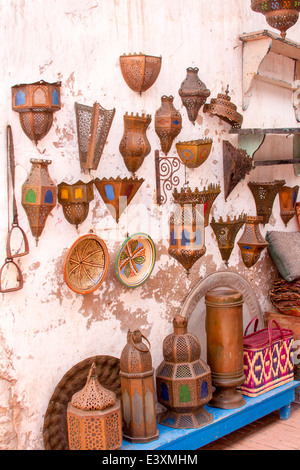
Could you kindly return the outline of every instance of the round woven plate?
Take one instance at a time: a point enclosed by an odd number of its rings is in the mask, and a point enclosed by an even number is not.
[[[154,243],[148,235],[141,233],[137,233],[127,238],[122,245],[115,262],[115,268],[117,276],[121,283],[127,287],[135,288],[143,284],[150,276],[153,270],[156,258],[156,251]]]
[[[95,356],[84,360],[73,367],[66,373],[56,387],[48,405],[44,420],[43,434],[45,450],[69,450],[67,422],[67,407],[74,394],[79,391],[85,386],[91,366],[95,363],[99,382],[105,388],[114,392],[119,400],[121,399],[121,389],[119,371],[120,373],[120,360],[111,356]]]
[[[88,294],[95,291],[103,282],[108,272],[109,260],[109,254],[106,246],[103,240],[93,234],[89,234],[79,238],[70,248],[65,259],[63,271],[65,281],[70,289],[79,294]]]

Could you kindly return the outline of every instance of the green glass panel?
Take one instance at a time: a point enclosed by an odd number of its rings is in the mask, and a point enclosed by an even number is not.
[[[182,385],[180,388],[180,392],[179,401],[182,403],[187,403],[191,401],[191,396],[190,391],[188,385]]]
[[[26,197],[26,202],[31,203],[36,203],[36,194],[34,190],[32,189],[31,189],[27,192]]]

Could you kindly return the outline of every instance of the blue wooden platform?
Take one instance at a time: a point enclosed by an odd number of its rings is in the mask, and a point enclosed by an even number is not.
[[[158,425],[159,433],[159,439],[146,444],[136,444],[130,443],[124,440],[121,450],[128,450],[132,451],[141,450],[196,450],[207,444],[216,440],[274,411],[279,410],[279,417],[287,420],[290,416],[291,403],[295,400],[295,388],[299,386],[299,381],[292,381],[287,384],[265,393],[255,398],[251,398],[244,396],[246,403],[243,407],[232,410],[223,410],[207,406],[205,407],[213,416],[213,422],[201,428],[195,429],[182,430],[170,428],[162,425]]]

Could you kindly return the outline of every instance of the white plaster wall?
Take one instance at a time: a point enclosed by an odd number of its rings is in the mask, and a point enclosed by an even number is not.
[[[20,224],[26,232],[30,243],[30,254],[18,261],[24,276],[24,289],[11,294],[0,294],[1,309],[0,336],[0,384],[2,400],[0,404],[0,449],[43,449],[43,421],[50,397],[62,376],[75,364],[90,356],[106,354],[119,357],[125,344],[127,328],[139,327],[150,340],[154,367],[161,363],[163,338],[172,331],[171,320],[180,308],[190,290],[205,274],[225,268],[211,227],[206,228],[206,255],[196,263],[189,278],[179,264],[168,256],[168,219],[171,208],[171,194],[167,204],[159,208],[155,203],[155,181],[154,150],[160,148],[158,138],[154,130],[154,115],[163,94],[174,95],[174,106],[182,112],[183,128],[177,140],[212,137],[214,142],[212,153],[204,165],[188,174],[190,186],[202,188],[211,183],[220,183],[223,192],[223,167],[222,140],[227,139],[237,146],[237,137],[228,135],[230,126],[217,118],[200,111],[195,127],[191,124],[178,94],[178,90],[189,66],[199,67],[199,77],[211,91],[211,98],[224,91],[229,83],[231,100],[242,113],[242,44],[237,37],[240,33],[268,29],[264,16],[251,12],[250,1],[242,0],[215,2],[190,0],[0,0],[0,98],[1,108],[0,131],[0,185],[2,192],[0,203],[0,254],[4,263],[7,231],[6,160],[6,124],[12,125],[16,160],[16,189]],[[152,114],[152,122],[147,134],[153,150],[137,173],[146,180],[141,189],[117,225],[96,191],[87,220],[77,230],[66,221],[59,205],[51,212],[37,248],[31,234],[26,215],[21,205],[21,187],[30,170],[30,158],[46,158],[52,160],[49,171],[54,183],[74,182],[81,178],[87,182],[92,177],[130,177],[119,151],[119,144],[123,134],[123,116],[127,112]],[[51,131],[36,147],[24,134],[19,123],[19,116],[11,109],[11,86],[20,83],[31,83],[41,79],[51,82],[62,80],[62,110],[56,113]],[[110,267],[107,279],[97,292],[88,296],[80,296],[69,290],[63,279],[63,261],[69,247],[79,236],[87,233],[92,228],[106,243],[110,252]],[[91,106],[96,100],[107,109],[116,108],[116,113],[98,169],[90,176],[80,172],[74,105],[74,101]],[[114,262],[118,249],[127,235],[140,231],[150,234],[157,245],[157,261],[151,279],[137,290],[128,290],[119,284],[114,272]],[[267,85],[254,85],[252,98],[244,119],[243,127],[297,127],[290,93]],[[242,211],[255,216],[255,204],[247,185],[249,180],[284,178],[289,186],[299,183],[291,166],[256,169],[236,188],[225,203],[223,194],[218,197],[211,214],[215,216],[239,215]],[[119,55],[141,51],[146,54],[162,56],[162,70],[154,86],[140,97],[129,89],[122,76],[119,64]],[[267,295],[274,269],[266,251],[252,270],[244,269],[237,245],[230,259],[229,269],[244,274],[256,292],[264,311],[269,305]],[[285,229],[279,213],[279,202],[276,198],[270,223],[261,231]],[[300,42],[299,23],[288,31],[289,38]],[[299,230],[295,217],[286,230]],[[177,156],[174,142],[170,155]],[[181,170],[181,180],[183,185],[185,172]]]

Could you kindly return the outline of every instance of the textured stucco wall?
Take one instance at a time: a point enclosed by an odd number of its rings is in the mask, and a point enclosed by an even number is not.
[[[210,213],[216,217],[239,215],[242,211],[255,216],[255,204],[247,185],[249,180],[270,180],[284,178],[289,186],[298,183],[291,166],[256,169],[236,188],[225,203],[223,192],[223,164],[222,143],[225,138],[237,146],[237,137],[228,135],[230,126],[217,118],[200,111],[195,127],[191,124],[178,94],[178,90],[189,66],[199,67],[199,77],[211,91],[211,99],[229,86],[231,99],[242,112],[242,45],[238,38],[240,33],[268,29],[263,16],[253,13],[245,0],[214,2],[185,0],[0,0],[0,61],[1,65],[0,178],[2,193],[0,201],[0,252],[4,263],[7,228],[6,165],[6,124],[12,125],[16,160],[16,191],[20,224],[26,231],[30,245],[30,254],[18,261],[24,276],[24,289],[11,294],[1,294],[0,351],[0,449],[43,449],[43,419],[53,390],[63,375],[75,364],[90,356],[106,354],[119,357],[125,344],[127,329],[140,328],[151,342],[154,368],[162,361],[162,339],[172,330],[171,321],[182,305],[191,288],[206,274],[225,269],[211,227],[205,228],[207,254],[196,263],[188,279],[182,266],[168,255],[168,217],[172,207],[171,194],[166,205],[159,207],[155,204],[155,181],[154,150],[161,148],[154,127],[154,116],[163,94],[175,96],[174,104],[183,116],[183,129],[177,140],[188,140],[207,137],[213,138],[213,150],[207,162],[197,170],[188,172],[189,186],[202,188],[211,183],[220,183],[222,191]],[[96,190],[87,219],[77,230],[66,221],[59,205],[51,212],[37,248],[31,234],[26,215],[21,205],[21,187],[30,170],[30,158],[44,158],[52,160],[49,171],[54,183],[88,181],[93,177],[130,177],[119,151],[119,144],[123,134],[123,115],[127,112],[152,114],[152,122],[147,133],[152,150],[137,174],[146,180],[117,226]],[[25,135],[20,127],[18,114],[11,110],[11,86],[20,83],[31,83],[41,79],[51,82],[62,80],[62,110],[56,113],[51,131],[36,147]],[[75,240],[93,229],[106,243],[110,253],[110,265],[107,278],[98,291],[87,296],[76,295],[64,282],[62,268],[67,250]],[[91,176],[80,171],[74,101],[91,106],[96,100],[107,109],[116,108],[116,113],[98,169]],[[119,283],[114,270],[114,263],[119,247],[127,235],[139,231],[148,233],[156,243],[157,261],[151,278],[138,289],[128,290]],[[260,84],[254,86],[252,99],[244,117],[243,127],[293,127],[297,125],[291,102],[291,92]],[[141,96],[131,91],[123,80],[119,64],[120,54],[139,51],[152,55],[162,55],[162,70],[154,86]],[[263,311],[269,306],[268,292],[275,270],[266,250],[254,268],[248,270],[244,267],[237,245],[231,256],[228,269],[244,276],[255,290]],[[263,230],[284,230],[277,197],[270,222]],[[299,24],[289,30],[288,37],[300,42]],[[286,230],[298,230],[297,221],[293,219]],[[283,62],[280,67],[288,74],[291,66]],[[175,140],[169,156],[176,156]],[[180,175],[183,185],[185,172],[181,168]]]

